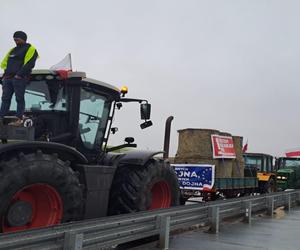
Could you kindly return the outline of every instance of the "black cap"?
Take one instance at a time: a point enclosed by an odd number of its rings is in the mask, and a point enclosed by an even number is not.
[[[27,36],[25,32],[21,31],[16,31],[13,36],[13,38],[19,38],[25,41],[27,40]]]

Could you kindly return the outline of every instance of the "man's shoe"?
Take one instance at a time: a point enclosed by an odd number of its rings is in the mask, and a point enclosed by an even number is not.
[[[17,120],[8,124],[8,125],[12,126],[16,126],[17,127],[23,126],[23,120],[19,118]]]

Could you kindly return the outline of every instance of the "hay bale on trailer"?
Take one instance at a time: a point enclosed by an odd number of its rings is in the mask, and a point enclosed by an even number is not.
[[[178,142],[178,148],[177,152],[176,157],[181,158],[212,158],[211,135],[212,134],[218,133],[220,132],[216,130],[206,129],[195,129],[190,128],[186,129],[178,130],[179,135]]]
[[[244,164],[242,154],[242,142],[243,138],[239,136],[233,136],[228,133],[210,129],[181,129],[183,130],[178,130],[179,136],[177,153],[174,159],[174,163],[178,163],[205,164],[210,164],[215,165],[216,173],[216,178],[244,177]],[[236,156],[236,159],[220,158],[213,158],[213,148],[211,135],[231,136],[233,140],[233,144]]]
[[[233,139],[234,147],[236,155],[236,159],[233,159],[232,164],[233,162],[232,173],[232,177],[244,177],[244,170],[245,164],[244,162],[242,149],[243,145],[243,137],[239,136],[233,136]]]

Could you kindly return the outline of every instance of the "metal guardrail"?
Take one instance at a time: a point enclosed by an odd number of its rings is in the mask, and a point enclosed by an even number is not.
[[[291,207],[300,204],[300,190],[298,191],[292,191],[276,193],[266,195],[250,196],[240,198],[189,205],[138,213],[107,217],[101,219],[76,222],[58,225],[51,227],[20,232],[3,234],[0,237],[0,249],[11,250],[29,249],[34,250],[40,249],[47,250],[57,250],[106,249],[112,246],[155,235],[159,235],[159,243],[160,249],[168,249],[169,243],[169,234],[171,230],[187,227],[203,223],[210,226],[211,232],[218,233],[220,229],[219,226],[222,220],[233,216],[244,216],[246,223],[251,223],[252,214],[259,211],[267,211],[268,215],[272,216],[274,211],[277,207],[284,206],[289,211]]]

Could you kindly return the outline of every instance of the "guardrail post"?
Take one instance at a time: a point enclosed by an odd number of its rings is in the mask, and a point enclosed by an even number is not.
[[[159,226],[159,248],[162,250],[168,250],[169,248],[169,243],[170,225],[170,216],[158,216],[159,221],[160,219]]]
[[[291,209],[291,195],[290,194],[286,194],[286,199],[285,204],[286,202],[285,209],[288,210],[289,213]]]
[[[299,207],[300,205],[300,191],[297,192],[296,201],[296,203]]]
[[[250,200],[251,201],[246,201],[242,202],[245,204],[243,204],[245,211],[244,221],[248,223],[249,224],[251,224],[252,214],[252,201]]]
[[[220,208],[217,206],[213,206],[208,208],[208,212],[210,220],[209,222],[210,224],[210,232],[215,233],[219,233],[220,214],[219,213]]]
[[[65,235],[64,242],[64,246],[63,250],[82,250],[83,242],[83,233],[77,234],[73,232],[66,232]]]
[[[267,215],[268,215],[272,217],[273,217],[274,213],[274,196],[270,196],[272,197],[266,197],[267,201]]]

